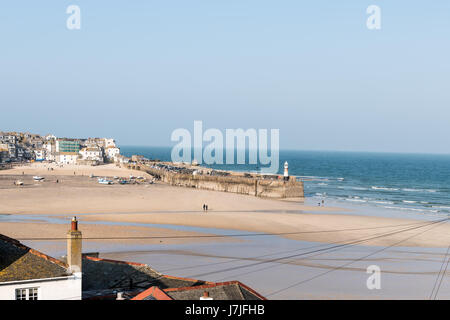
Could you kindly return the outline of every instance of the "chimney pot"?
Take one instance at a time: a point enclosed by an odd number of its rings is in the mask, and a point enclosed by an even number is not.
[[[123,292],[118,292],[117,295],[116,300],[125,300],[125,298],[123,296]]]
[[[209,293],[208,291],[204,291],[203,294],[204,295],[200,297],[200,300],[213,300],[213,298],[211,297],[209,297]]]
[[[71,221],[71,230],[73,231],[77,231],[78,229],[78,222],[75,216],[74,216]]]

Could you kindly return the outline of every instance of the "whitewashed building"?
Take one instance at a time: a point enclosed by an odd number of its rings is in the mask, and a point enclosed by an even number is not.
[[[44,161],[46,158],[46,150],[44,149],[36,149],[35,151],[34,149],[35,156],[35,160],[38,161]]]
[[[96,161],[102,163],[103,161],[103,151],[101,148],[97,147],[85,147],[80,150],[81,159],[83,160]]]
[[[79,154],[80,153],[74,152],[60,152],[56,157],[56,162],[62,164],[76,164],[78,160]]]
[[[116,147],[115,140],[110,138],[104,138],[104,146],[105,148],[112,147]]]
[[[120,154],[120,149],[117,147],[110,147],[112,146],[105,148],[105,152],[106,158],[110,161],[114,161],[114,162],[118,161],[118,157]]]

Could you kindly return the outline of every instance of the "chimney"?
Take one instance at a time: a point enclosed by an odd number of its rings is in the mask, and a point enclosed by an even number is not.
[[[69,266],[69,271],[72,273],[76,273],[81,272],[82,266],[82,233],[78,229],[78,222],[74,216],[71,222],[71,229],[67,233],[67,263]]]
[[[116,300],[125,300],[125,298],[123,296],[123,292],[117,292],[117,295]]]
[[[199,298],[201,299],[199,300],[213,300],[213,298],[211,297],[209,297],[209,293],[208,291],[204,291],[203,296]]]

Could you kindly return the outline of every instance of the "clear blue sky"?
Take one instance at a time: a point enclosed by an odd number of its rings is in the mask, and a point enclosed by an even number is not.
[[[152,0],[114,1],[110,0],[34,1],[15,0],[0,2],[0,130],[15,130],[77,137],[114,136],[121,145],[170,145],[171,130],[181,127],[192,129],[194,120],[203,120],[205,128],[279,128],[281,148],[316,150],[348,150],[450,153],[450,1],[378,0],[329,1],[271,0]],[[372,32],[366,28],[366,8],[373,3],[382,8],[382,30]],[[72,3],[81,7],[81,30],[69,31],[66,27],[66,7]]]

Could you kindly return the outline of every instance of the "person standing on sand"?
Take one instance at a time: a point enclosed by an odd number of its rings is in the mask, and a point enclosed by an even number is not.
[[[203,204],[203,211],[205,211],[205,204]]]

